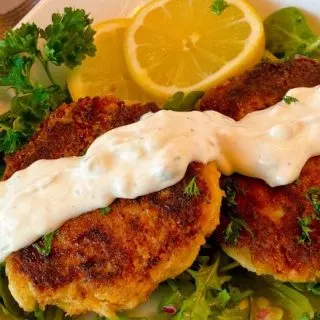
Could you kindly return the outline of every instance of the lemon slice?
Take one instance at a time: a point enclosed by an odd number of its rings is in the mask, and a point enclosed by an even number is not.
[[[253,8],[245,0],[227,0],[228,6],[219,17],[210,8],[213,0],[155,0],[148,4],[137,13],[125,36],[125,55],[129,70],[132,76],[139,85],[149,92],[160,97],[166,98],[178,91],[188,91],[204,90],[246,70],[256,64],[262,57],[265,46],[263,23]]]
[[[88,57],[81,66],[70,72],[67,78],[67,83],[72,97],[75,101],[82,97],[86,97],[103,96],[112,94],[124,100],[135,100],[142,101],[149,100],[148,95],[134,82],[129,73],[125,62],[123,44],[125,31],[131,22],[131,19],[116,19],[102,22],[95,25],[94,28],[97,32],[95,36],[95,42],[97,50],[95,57]]]

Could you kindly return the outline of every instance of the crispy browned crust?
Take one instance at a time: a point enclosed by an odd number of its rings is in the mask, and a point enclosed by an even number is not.
[[[114,97],[110,96],[105,98],[82,99],[75,103],[62,105],[43,122],[38,131],[26,146],[17,152],[7,157],[6,162],[7,166],[4,175],[4,179],[9,178],[14,172],[25,168],[34,162],[39,159],[54,159],[83,154],[91,143],[101,134],[117,127],[123,126],[137,121],[144,113],[159,111],[158,107],[154,103],[140,104],[134,104],[127,107],[124,102]]]
[[[42,308],[47,304],[60,306],[70,314],[77,314],[89,311],[94,311],[106,316],[111,316],[114,310],[132,308],[145,300],[161,281],[179,274],[191,265],[207,235],[213,231],[219,220],[219,210],[222,196],[219,187],[219,175],[214,165],[191,164],[183,181],[168,189],[133,200],[116,200],[111,207],[111,212],[104,217],[99,210],[85,214],[64,224],[54,239],[50,256],[46,257],[40,255],[34,247],[30,246],[10,256],[6,262],[6,268],[12,293],[21,306],[30,312],[38,303]],[[104,99],[83,99],[77,103],[60,107],[43,125],[38,133],[26,147],[8,159],[7,178],[16,170],[23,168],[38,159],[78,155],[84,152],[93,139],[109,129],[135,121],[144,113],[151,110],[157,110],[154,105],[140,105],[125,107],[122,102],[112,98]],[[184,188],[195,175],[202,195],[195,197],[184,196]]]
[[[254,111],[260,110],[275,104],[280,101],[289,89],[300,87],[312,87],[320,84],[320,63],[304,58],[299,58],[288,62],[275,64],[267,63],[263,63],[241,76],[231,80],[224,85],[210,90],[204,96],[200,104],[200,110],[214,110],[238,120],[242,118],[247,114]]]
[[[218,229],[217,238],[227,252],[245,266],[259,274],[270,274],[281,280],[288,281],[314,281],[320,279],[320,221],[315,219],[312,224],[312,245],[298,245],[297,241],[301,234],[301,230],[298,224],[298,218],[315,214],[314,209],[306,195],[310,187],[320,187],[320,157],[315,157],[308,161],[301,173],[300,178],[296,183],[283,187],[271,188],[260,180],[236,175],[231,177],[236,190],[236,206],[233,213],[244,219],[253,233],[253,238],[248,231],[243,231],[236,246],[226,243],[223,232],[230,221],[228,215],[231,211],[230,207],[224,205],[222,211],[221,224]],[[200,106],[201,110],[213,109],[239,120],[250,112],[268,107],[280,101],[289,89],[302,86],[309,87],[320,85],[320,64],[307,59],[297,59],[283,64],[262,64],[246,74],[231,81],[224,86],[214,89],[207,93]]]

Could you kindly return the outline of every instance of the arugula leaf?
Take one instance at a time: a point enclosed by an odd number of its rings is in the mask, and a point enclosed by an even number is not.
[[[319,198],[320,194],[320,189],[316,187],[313,187],[309,189],[307,193],[307,198],[311,203],[312,204],[316,214],[317,218],[320,218],[320,202]]]
[[[186,187],[184,191],[184,195],[191,197],[199,196],[200,195],[200,191],[196,182],[196,177],[193,177],[193,178]]]
[[[291,96],[286,95],[283,99],[285,103],[291,105],[289,104],[295,103],[300,101],[296,98]]]
[[[203,97],[204,93],[203,91],[195,91],[188,93],[186,96],[184,92],[178,92],[176,93],[164,104],[163,109],[168,110],[183,112],[184,111],[190,111],[195,110],[197,102]]]
[[[218,273],[220,258],[218,257],[215,262],[212,266],[201,266],[199,271],[189,270],[189,272],[195,280],[196,288],[195,292],[183,301],[182,305],[179,311],[172,319],[177,320],[207,320],[211,314],[212,297],[208,296],[209,290],[213,289],[215,290],[222,291],[222,285],[231,279],[231,277],[226,275],[219,275]],[[223,303],[226,298],[220,295],[219,300]]]
[[[301,235],[298,237],[297,242],[299,244],[305,245],[305,244],[309,245],[312,243],[311,239],[310,234],[313,230],[311,229],[312,217],[310,216],[306,216],[301,218],[299,216],[298,221],[298,223],[301,230]]]
[[[47,234],[42,237],[42,246],[41,246],[37,243],[36,242],[33,246],[38,252],[40,254],[47,257],[48,256],[49,256],[51,252],[52,242],[56,232],[52,232],[48,234]]]
[[[290,283],[295,289],[301,292],[307,292],[317,296],[320,296],[320,283],[316,282],[311,282],[313,283]]]
[[[229,4],[224,0],[213,0],[213,1],[210,7],[211,11],[217,15],[217,16],[221,15],[224,11],[225,9],[229,7]]]
[[[278,58],[283,58],[287,59],[293,57],[297,54],[304,55],[313,58],[320,58],[320,37],[313,32],[309,26],[302,12],[298,9],[294,7],[289,7],[277,11],[272,14],[265,20],[266,48]]]
[[[44,47],[45,58],[56,65],[65,64],[68,68],[73,68],[81,64],[87,55],[90,56],[94,56],[96,49],[95,45],[93,44],[93,40],[95,32],[90,26],[93,20],[88,17],[90,16],[81,9],[64,8],[64,14],[59,14],[57,13],[52,15],[52,24],[45,28],[45,30],[41,30],[41,35],[47,42]]]

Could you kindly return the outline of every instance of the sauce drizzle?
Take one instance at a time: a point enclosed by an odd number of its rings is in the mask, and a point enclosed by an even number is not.
[[[190,162],[208,163],[214,160],[220,171],[227,176],[235,172],[262,179],[272,187],[288,184],[297,179],[304,165],[310,157],[320,155],[320,86],[313,88],[298,88],[289,91],[287,95],[298,99],[295,103],[288,104],[283,101],[274,106],[264,110],[251,113],[238,122],[214,111],[198,112],[185,112],[161,111],[144,115],[139,122],[109,131],[94,141],[84,156],[38,161],[27,168],[17,172],[9,179],[0,183],[0,261],[4,260],[9,254],[30,244],[43,235],[58,228],[66,221],[92,210],[108,206],[117,198],[131,199],[164,189],[177,183],[183,178]]]

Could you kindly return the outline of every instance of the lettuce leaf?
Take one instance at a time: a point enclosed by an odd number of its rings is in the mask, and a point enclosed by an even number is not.
[[[303,55],[312,58],[320,58],[320,36],[315,34],[309,26],[305,17],[301,11],[294,7],[288,7],[277,11],[272,14],[264,22],[266,38],[266,49],[278,58],[283,58],[288,59],[293,57],[297,54]]]

